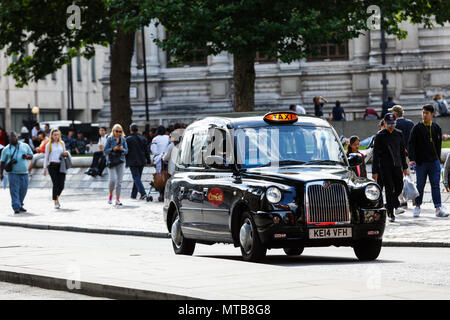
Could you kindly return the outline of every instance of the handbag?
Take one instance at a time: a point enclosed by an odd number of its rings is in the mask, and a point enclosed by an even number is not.
[[[112,151],[109,155],[109,162],[108,167],[111,168],[115,167],[123,163],[124,162],[121,158],[121,152]]]
[[[13,165],[17,163],[17,161],[14,157],[19,147],[19,144],[15,149],[15,150],[12,156],[10,161],[6,164],[5,169],[6,172],[11,172],[13,168]]]
[[[408,176],[405,176],[403,180],[404,185],[403,190],[403,197],[408,200],[413,200],[419,196],[419,193],[415,185]]]
[[[111,151],[109,154],[108,158],[109,162],[108,163],[108,167],[111,168],[115,167],[123,163],[124,162],[121,158],[122,151]],[[118,146],[122,144],[122,138],[120,138],[120,142],[121,141],[118,145]]]
[[[154,173],[153,176],[153,184],[156,189],[164,189],[167,181],[169,178],[169,174],[163,161],[162,160],[161,167],[162,165],[161,170],[159,173]]]

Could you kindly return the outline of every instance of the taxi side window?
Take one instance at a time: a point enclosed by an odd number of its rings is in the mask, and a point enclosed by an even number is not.
[[[204,162],[207,146],[207,128],[203,129],[199,129],[194,131],[190,150],[190,160],[189,165],[195,167],[204,167],[205,163]]]
[[[190,165],[191,151],[192,131],[193,130],[186,130],[183,136],[182,143],[181,141],[180,155],[178,159],[178,164],[184,166],[188,166]]]

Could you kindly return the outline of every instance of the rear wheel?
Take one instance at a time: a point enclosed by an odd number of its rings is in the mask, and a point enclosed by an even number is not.
[[[302,254],[304,250],[304,248],[302,247],[298,248],[283,248],[284,251],[287,256],[297,256]]]
[[[248,212],[245,212],[242,217],[240,225],[239,237],[240,243],[241,253],[245,261],[253,262],[257,262],[262,260],[266,256],[267,248],[262,245],[258,236],[255,224],[252,218]]]
[[[353,247],[354,249],[355,254],[359,260],[364,261],[371,261],[377,259],[381,250],[382,242],[382,240],[376,239],[369,239],[367,240],[361,240]]]
[[[173,249],[176,254],[188,255],[192,255],[195,249],[196,242],[193,240],[185,238],[182,233],[181,227],[181,223],[179,217],[178,211],[176,210],[173,216],[171,228],[171,234]]]

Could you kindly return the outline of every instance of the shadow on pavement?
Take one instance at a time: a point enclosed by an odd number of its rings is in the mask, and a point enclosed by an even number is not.
[[[378,259],[374,261],[359,261],[355,256],[354,258],[346,257],[315,256],[302,255],[293,257],[284,255],[269,255],[261,262],[258,264],[263,264],[280,266],[291,267],[307,266],[316,265],[333,265],[356,264],[360,265],[365,264],[390,263],[400,263],[403,261],[387,260]],[[231,260],[244,262],[241,256],[209,255],[195,255],[203,258],[209,258]]]

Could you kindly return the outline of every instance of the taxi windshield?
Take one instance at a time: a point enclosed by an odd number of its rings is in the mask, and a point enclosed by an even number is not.
[[[309,165],[315,164],[328,165],[346,165],[345,155],[340,143],[337,139],[331,128],[309,126],[292,125],[288,126],[269,126],[239,129],[235,133],[236,140],[237,160],[242,168],[248,168],[266,166]]]

